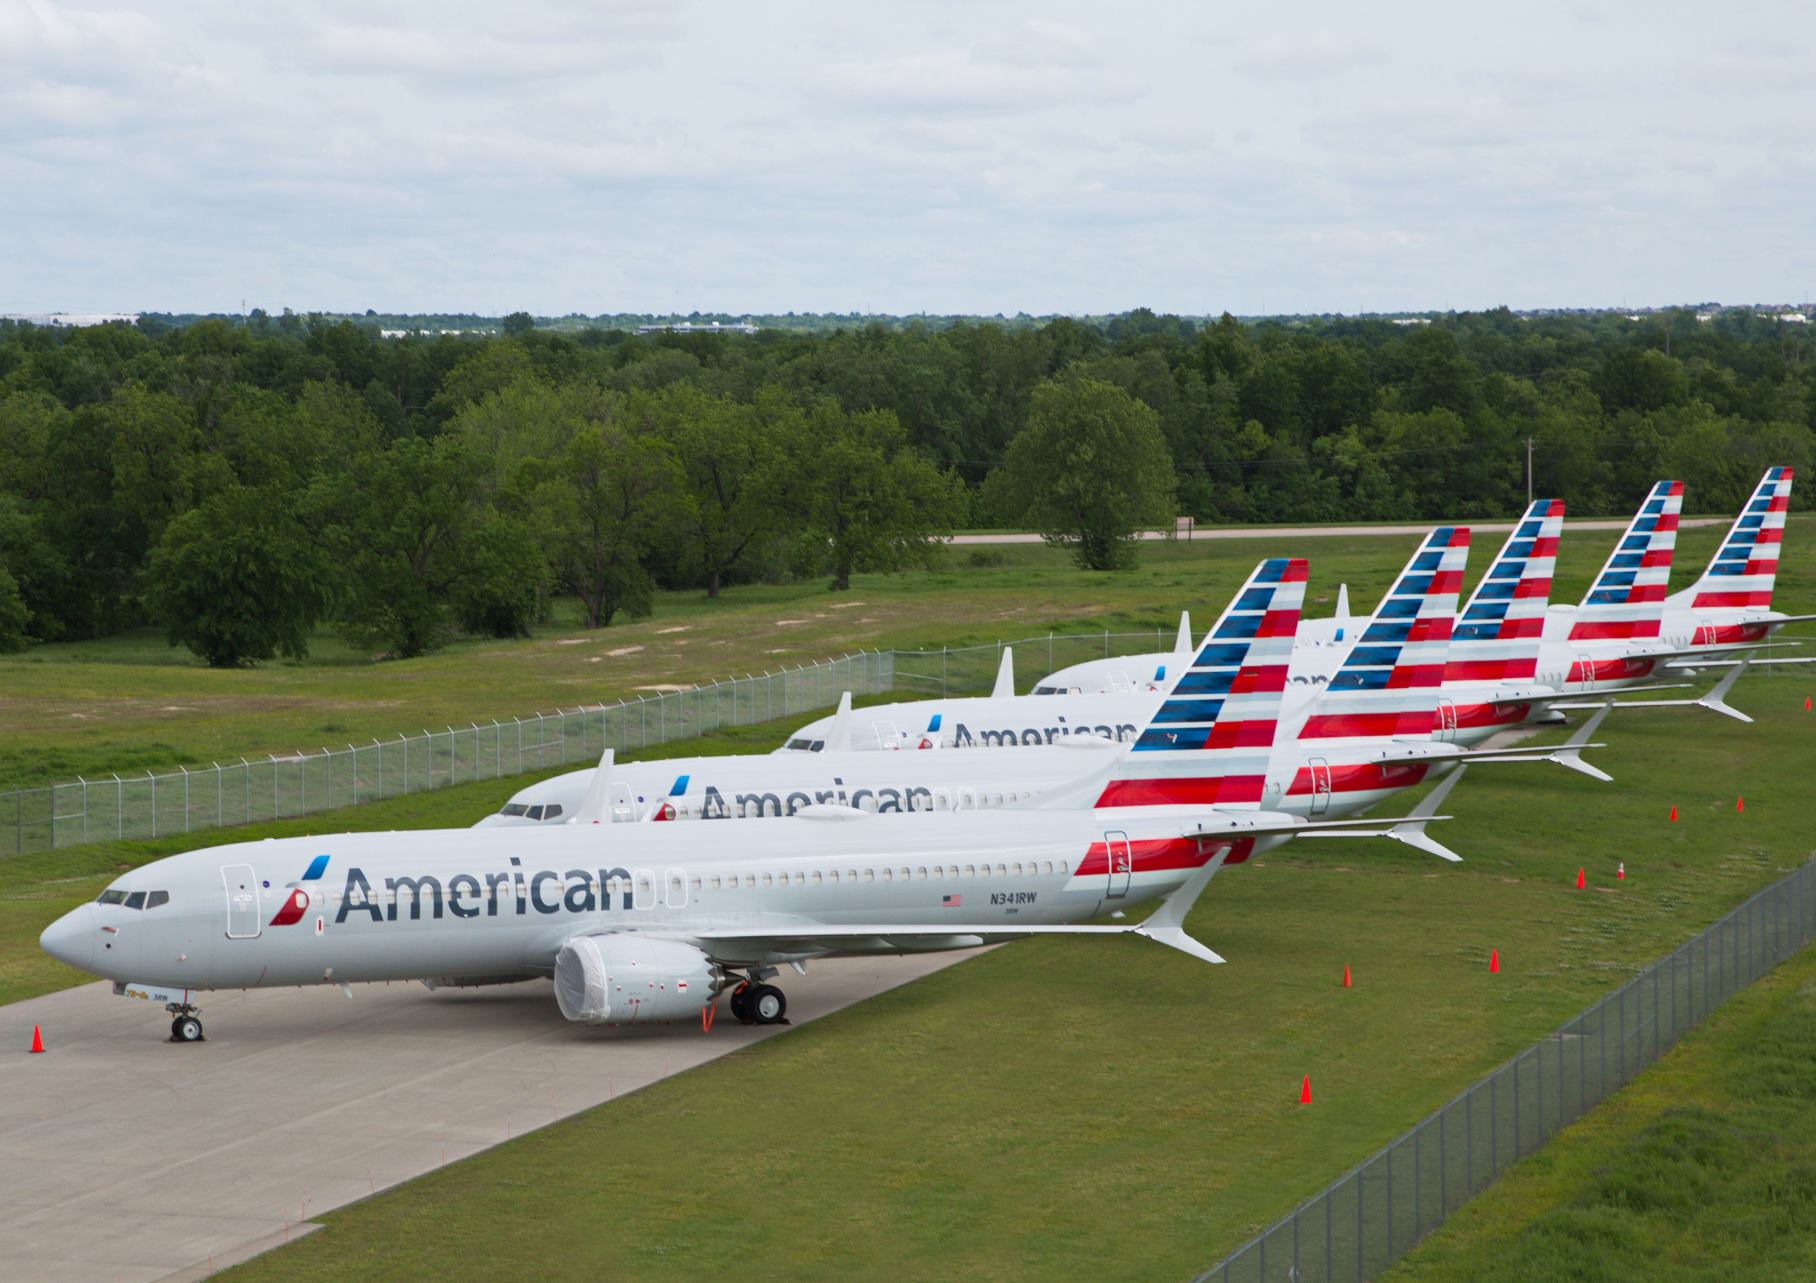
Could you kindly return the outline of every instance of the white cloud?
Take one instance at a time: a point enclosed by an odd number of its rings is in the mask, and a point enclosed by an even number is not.
[[[1249,10],[1182,3],[1116,12],[1078,0],[876,8],[787,0],[766,5],[558,0],[375,7],[358,0],[282,9],[207,0],[177,8],[147,0],[0,0],[0,310],[275,306],[567,311],[653,308],[1099,311],[1142,304],[1198,312],[1795,296],[1816,271],[1807,225],[1816,176],[1808,50],[1816,19],[1799,3],[1725,12],[1718,30],[1689,0],[1595,8],[1543,0],[1512,15],[1429,4],[1367,8],[1307,1]]]

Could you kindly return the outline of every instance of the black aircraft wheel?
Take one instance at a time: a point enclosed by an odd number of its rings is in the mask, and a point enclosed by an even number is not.
[[[177,1018],[173,1025],[173,1033],[180,1042],[200,1042],[203,1038],[203,1027],[199,1019],[193,1016],[185,1016]]]
[[[746,981],[734,988],[729,995],[728,1006],[733,1016],[743,1024],[756,1023],[756,1017],[752,1007],[752,1000],[757,988]]]
[[[181,1027],[183,1021],[183,1017],[174,1017],[170,1025],[171,1041],[183,1041]]]
[[[754,1023],[763,1024],[785,1023],[786,997],[778,987],[762,983],[751,990],[750,1005],[754,1018]]]

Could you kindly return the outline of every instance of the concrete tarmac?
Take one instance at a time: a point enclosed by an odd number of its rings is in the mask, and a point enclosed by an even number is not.
[[[160,1008],[114,996],[105,982],[0,1007],[0,1151],[6,1155],[0,1194],[0,1263],[10,1279],[147,1280],[200,1277],[313,1229],[309,1218],[779,1033],[787,1027],[741,1027],[721,1006],[710,1034],[693,1024],[619,1033],[567,1023],[547,981],[489,988],[430,992],[416,983],[355,986],[351,1000],[332,986],[203,995],[206,1042],[186,1045],[167,1043],[169,1018]],[[806,977],[785,969],[775,981],[787,993],[789,1019],[801,1024],[975,955],[970,952],[815,962]],[[42,1025],[47,1052],[28,1054],[32,1025]]]

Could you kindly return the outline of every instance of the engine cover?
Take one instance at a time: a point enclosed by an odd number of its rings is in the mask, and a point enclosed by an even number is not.
[[[574,938],[556,956],[554,984],[557,1001],[563,1016],[573,1022],[615,1025],[697,1019],[715,995],[722,973],[701,950],[685,943],[630,934],[609,934]]]

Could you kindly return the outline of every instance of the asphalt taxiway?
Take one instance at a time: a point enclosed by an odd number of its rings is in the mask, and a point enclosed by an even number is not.
[[[312,1217],[779,1033],[786,1027],[742,1027],[721,1008],[710,1034],[685,1024],[621,1034],[567,1023],[547,981],[482,989],[429,991],[417,984],[355,986],[351,999],[332,987],[211,994],[202,1005],[208,1040],[198,1044],[168,1043],[169,1016],[98,983],[0,1007],[0,1151],[6,1155],[6,1178],[0,1185],[0,1261],[12,1278],[142,1280],[197,1278],[309,1231]],[[975,955],[971,952],[814,963],[806,977],[783,971],[791,1021],[804,1023]],[[43,1026],[46,1053],[28,1054],[32,1025]]]

